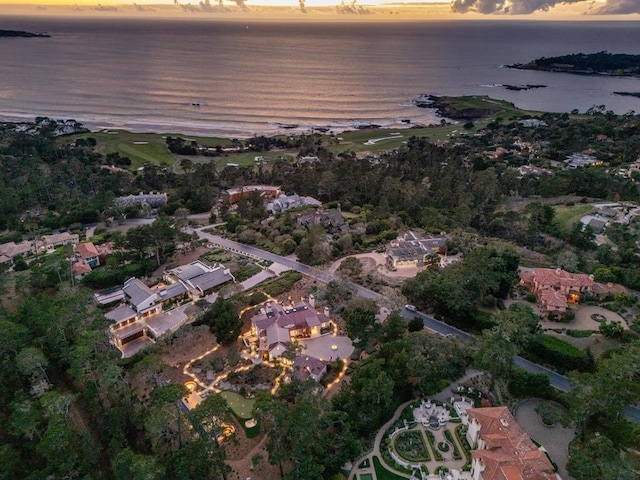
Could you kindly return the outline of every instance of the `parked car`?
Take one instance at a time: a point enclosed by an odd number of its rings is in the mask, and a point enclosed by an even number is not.
[[[417,308],[415,306],[407,304],[406,306],[405,304],[405,309],[410,310],[408,311],[416,312],[417,310]]]

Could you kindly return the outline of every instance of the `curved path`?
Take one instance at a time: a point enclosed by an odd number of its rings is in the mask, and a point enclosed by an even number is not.
[[[558,472],[563,479],[570,479],[566,469],[568,458],[569,443],[575,438],[575,428],[566,428],[559,425],[552,427],[545,426],[540,420],[540,416],[534,409],[543,401],[539,399],[528,399],[518,404],[514,414],[517,422],[526,433],[533,439],[542,444],[552,459],[558,466]]]
[[[199,237],[219,246],[239,254],[252,258],[263,259],[282,264],[294,270],[323,282],[328,282],[339,279],[330,272],[318,269],[284,257],[247,245],[204,232],[203,229],[211,227],[202,227],[197,229],[187,228],[183,229],[187,233],[196,233]],[[424,327],[438,334],[446,336],[454,336],[464,342],[468,342],[474,339],[472,335],[420,312],[412,312],[405,309],[403,313],[404,317],[410,319],[417,316],[423,320]],[[519,356],[514,356],[514,363],[525,370],[535,373],[543,373],[549,377],[551,385],[556,389],[566,392],[572,390],[568,378],[540,365],[527,360]],[[384,297],[380,294],[352,282],[345,282],[358,296],[379,301],[384,301]],[[640,423],[640,408],[628,405],[624,411],[627,418],[634,423]]]
[[[357,474],[372,473],[375,478],[374,470],[373,457],[377,456],[383,466],[397,475],[407,478],[411,478],[411,475],[401,473],[390,467],[383,458],[380,451],[380,444],[387,430],[400,416],[402,412],[412,401],[407,401],[399,406],[390,420],[387,422],[380,428],[375,437],[373,449],[358,459],[353,463],[353,467],[349,475],[349,480],[355,480]],[[370,467],[366,469],[359,469],[358,465],[368,458],[369,459]]]
[[[381,141],[394,139],[403,138],[403,136],[400,132],[395,134],[391,134],[391,136],[378,138],[368,140],[362,144],[366,145],[374,145],[379,142]]]
[[[398,419],[402,412],[412,401],[412,400],[400,405],[396,410],[392,418],[382,426],[376,435],[373,448],[367,453],[354,462],[353,467],[349,475],[349,480],[355,479],[357,474],[374,473],[373,460],[373,456],[377,456],[384,467],[392,471],[397,475],[411,479],[411,475],[401,473],[389,466],[384,460],[380,451],[380,445],[387,429]],[[462,384],[482,373],[473,369],[468,369],[463,376],[438,393],[429,398],[444,402],[449,401],[453,393],[452,389],[454,385]],[[370,468],[364,469],[359,469],[358,465],[368,458],[370,463]]]

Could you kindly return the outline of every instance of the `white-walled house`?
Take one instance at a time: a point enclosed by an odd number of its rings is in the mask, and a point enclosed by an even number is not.
[[[559,478],[545,452],[536,446],[529,437],[519,426],[507,407],[491,407],[487,408],[472,408],[467,410],[468,422],[467,439],[472,449],[472,465],[471,472],[473,480],[558,480]]]

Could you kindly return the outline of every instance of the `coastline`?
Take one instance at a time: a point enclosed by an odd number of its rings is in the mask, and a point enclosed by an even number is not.
[[[404,129],[429,126],[439,124],[441,117],[434,111],[433,120],[429,122],[406,123],[398,119],[391,119],[381,124],[357,120],[346,122],[332,122],[325,124],[298,124],[294,127],[284,126],[275,121],[259,124],[223,124],[169,121],[164,122],[160,121],[154,122],[148,120],[116,121],[105,119],[91,119],[80,116],[60,114],[7,114],[0,112],[0,122],[9,122],[24,123],[33,122],[36,117],[46,117],[57,120],[75,120],[93,132],[107,130],[123,130],[134,133],[172,134],[189,135],[206,137],[248,139],[257,136],[297,135],[315,132],[339,134],[343,132],[369,128],[394,129]]]

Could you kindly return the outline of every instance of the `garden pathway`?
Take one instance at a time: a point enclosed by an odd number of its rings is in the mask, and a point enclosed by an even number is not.
[[[407,478],[411,478],[411,476],[407,474],[403,474],[392,469],[388,466],[382,457],[380,450],[380,444],[387,430],[400,416],[402,412],[412,401],[407,401],[399,406],[390,420],[380,428],[376,435],[373,449],[363,456],[358,459],[353,463],[353,467],[348,478],[350,480],[357,480],[357,475],[360,474],[368,473],[375,477],[375,471],[373,465],[373,457],[377,456],[384,467],[400,476]],[[370,467],[366,469],[359,469],[358,465],[368,458],[369,459]]]
[[[399,418],[403,411],[412,401],[408,401],[399,406],[390,420],[383,425],[377,432],[372,450],[362,456],[354,462],[348,480],[357,480],[359,474],[364,474],[369,473],[375,477],[375,473],[373,465],[373,457],[377,456],[380,460],[383,466],[398,475],[407,478],[412,478],[407,474],[403,474],[388,466],[382,457],[380,450],[380,445],[387,429]],[[429,398],[444,402],[448,402],[452,396],[458,394],[453,392],[453,388],[459,385],[467,382],[472,378],[483,373],[473,369],[467,369],[464,375],[437,394]],[[364,469],[359,469],[358,465],[368,458],[371,467]],[[435,435],[438,442],[440,439],[437,434],[438,433],[443,436],[443,430],[439,430]]]

